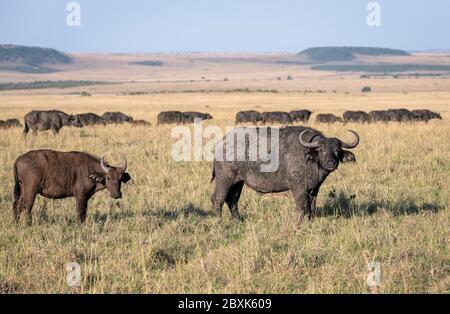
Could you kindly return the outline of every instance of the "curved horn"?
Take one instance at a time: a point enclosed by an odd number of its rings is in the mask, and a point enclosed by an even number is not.
[[[124,162],[122,166],[120,167],[119,167],[122,171],[126,171],[127,167],[127,160],[126,156],[122,157],[124,158]]]
[[[101,161],[101,166],[104,172],[107,173],[109,170],[109,168],[106,164],[104,160],[104,158],[102,158]]]
[[[355,131],[351,130],[347,130],[355,135],[355,140],[351,143],[346,143],[341,140],[341,146],[342,148],[351,149],[356,148],[354,147],[358,146],[359,142],[360,139],[358,134]]]
[[[318,148],[320,146],[319,142],[315,141],[311,143],[303,141],[303,135],[309,131],[310,130],[305,130],[300,133],[299,138],[301,145],[308,148]]]

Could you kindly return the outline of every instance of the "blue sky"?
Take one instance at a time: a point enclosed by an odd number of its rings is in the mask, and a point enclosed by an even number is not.
[[[66,5],[72,0],[0,0],[0,43],[6,43],[50,47],[69,52],[154,52],[219,51],[262,52],[278,51],[295,52],[314,46],[375,46],[397,48],[409,50],[450,49],[450,17],[450,0],[378,0],[381,6],[381,27],[368,27],[366,20],[367,15],[366,6],[371,0],[249,0],[127,0],[77,0],[81,7],[81,27],[68,27],[66,23]]]

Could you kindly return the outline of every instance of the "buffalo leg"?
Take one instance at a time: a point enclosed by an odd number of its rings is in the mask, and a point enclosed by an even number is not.
[[[313,189],[310,190],[309,189],[307,194],[308,196],[307,216],[309,220],[313,219],[315,215],[316,211],[316,206],[317,196],[319,191],[320,185],[319,186]]]
[[[298,212],[299,212],[300,219],[301,221],[304,217],[305,213],[309,214],[311,210],[310,206],[310,202],[308,194],[303,190],[294,190],[293,192],[294,198]]]
[[[76,196],[77,208],[78,221],[81,223],[84,223],[86,218],[87,209],[88,199],[87,197],[83,195],[84,196]]]
[[[317,195],[309,195],[308,199],[309,205],[309,211],[307,214],[308,219],[310,220],[314,218],[316,210],[316,205]]]
[[[23,199],[23,208],[27,209],[26,210],[27,218],[27,225],[30,226],[32,225],[32,210],[35,200],[37,194],[35,193],[31,193]],[[20,211],[22,210],[21,208]]]
[[[26,137],[29,131],[29,128],[26,122],[25,121],[25,126],[23,132],[23,136]]]
[[[227,197],[229,190],[232,185],[233,184],[226,181],[221,180],[217,180],[216,183],[215,189],[211,199],[213,209],[217,214],[221,218],[223,205]]]
[[[18,199],[14,201],[13,206],[13,219],[15,223],[18,223],[20,218],[23,207],[22,195],[21,197],[20,195]]]
[[[52,127],[51,129],[53,133],[55,136],[58,135],[59,131],[59,129],[55,127]]]
[[[238,208],[238,202],[240,197],[244,182],[242,181],[231,186],[229,190],[226,198],[226,202],[233,218],[237,220],[242,221],[242,219],[239,213]]]

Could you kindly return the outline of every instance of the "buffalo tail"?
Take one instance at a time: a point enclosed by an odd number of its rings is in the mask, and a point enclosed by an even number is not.
[[[17,205],[17,203],[19,199],[21,190],[20,187],[17,171],[17,167],[15,163],[14,166],[13,170],[14,174],[14,182],[15,180],[14,189],[14,200],[13,209],[15,209]]]
[[[215,177],[215,170],[213,166],[212,177],[210,181],[210,183],[214,181]]]
[[[24,122],[24,129],[23,133],[26,133],[24,134],[28,133],[29,129],[29,127],[26,120]]]

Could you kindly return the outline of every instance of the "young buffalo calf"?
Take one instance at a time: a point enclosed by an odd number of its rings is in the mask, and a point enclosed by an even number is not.
[[[132,177],[126,172],[127,164],[126,158],[123,165],[119,167],[109,166],[103,159],[99,159],[89,154],[81,152],[60,152],[49,150],[36,150],[27,153],[17,158],[14,165],[14,180],[15,178],[13,213],[14,219],[17,223],[24,208],[27,212],[27,222],[30,226],[32,222],[31,212],[37,194],[52,199],[60,199],[68,197],[76,197],[78,218],[81,223],[85,221],[88,201],[97,191],[107,189],[113,199],[118,199],[122,197],[121,184],[128,182]]]

